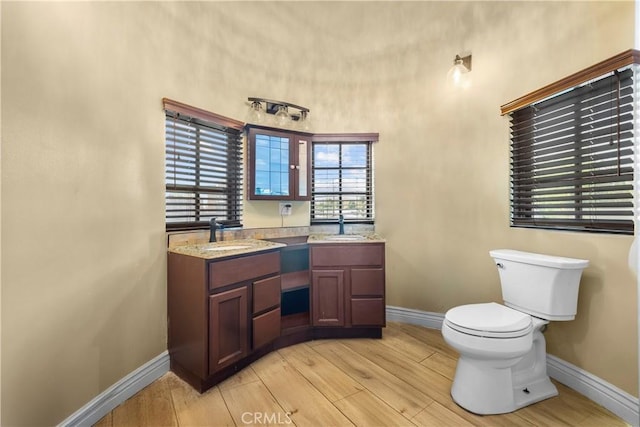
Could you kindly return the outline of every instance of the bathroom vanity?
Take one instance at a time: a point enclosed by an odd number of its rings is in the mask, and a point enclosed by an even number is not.
[[[269,352],[285,346],[320,338],[364,337],[380,339],[385,322],[384,240],[374,234],[345,240],[335,240],[330,236],[315,236],[283,239],[261,240],[246,239],[214,243],[173,247],[168,254],[168,344],[172,370],[199,391],[203,392]]]

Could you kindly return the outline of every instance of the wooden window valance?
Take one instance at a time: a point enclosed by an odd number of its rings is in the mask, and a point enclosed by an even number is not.
[[[640,64],[640,51],[636,50],[630,49],[585,69],[516,99],[501,106],[501,115],[505,115],[528,105],[535,103],[555,94],[579,85],[595,78],[599,77],[628,65],[635,64]]]

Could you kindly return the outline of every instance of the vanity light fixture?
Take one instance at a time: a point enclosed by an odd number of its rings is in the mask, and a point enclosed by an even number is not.
[[[272,124],[278,127],[288,127],[303,130],[309,130],[309,115],[310,109],[283,101],[270,100],[261,98],[249,97],[248,100],[250,104],[247,121],[254,124]]]
[[[447,82],[454,87],[460,87],[465,89],[469,87],[471,83],[471,80],[469,74],[472,67],[472,55],[471,54],[464,56],[456,55],[453,62],[453,66],[449,70],[447,74]]]

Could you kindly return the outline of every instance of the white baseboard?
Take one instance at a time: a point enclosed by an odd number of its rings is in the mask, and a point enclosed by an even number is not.
[[[428,328],[441,330],[444,318],[444,314],[423,311],[393,306],[386,306],[386,319],[389,321],[395,321],[423,326]]]
[[[58,425],[60,427],[85,426],[90,426],[94,424],[119,405],[156,380],[169,371],[169,356],[168,351],[165,351],[126,376],[100,394]]]
[[[639,399],[598,377],[553,355],[547,354],[547,372],[550,377],[569,387],[602,406],[633,426],[639,426]],[[443,314],[391,306],[386,306],[386,312],[387,320],[419,325],[434,329],[441,329],[444,318]]]
[[[555,356],[547,354],[547,369],[548,375],[563,384],[577,391],[607,409],[633,426],[638,426],[639,420],[639,399],[594,375],[578,367]]]

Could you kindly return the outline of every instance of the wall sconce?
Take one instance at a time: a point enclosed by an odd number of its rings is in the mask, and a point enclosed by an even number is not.
[[[309,118],[308,114],[310,111],[308,108],[292,104],[287,102],[270,100],[261,98],[249,97],[248,100],[250,103],[248,118],[248,122],[256,124],[272,124],[278,127],[290,127],[302,130],[309,130]]]
[[[471,85],[471,79],[469,75],[471,70],[472,56],[470,53],[469,55],[462,57],[458,54],[454,59],[453,66],[449,70],[447,74],[447,81],[451,86],[458,87],[465,89]]]

